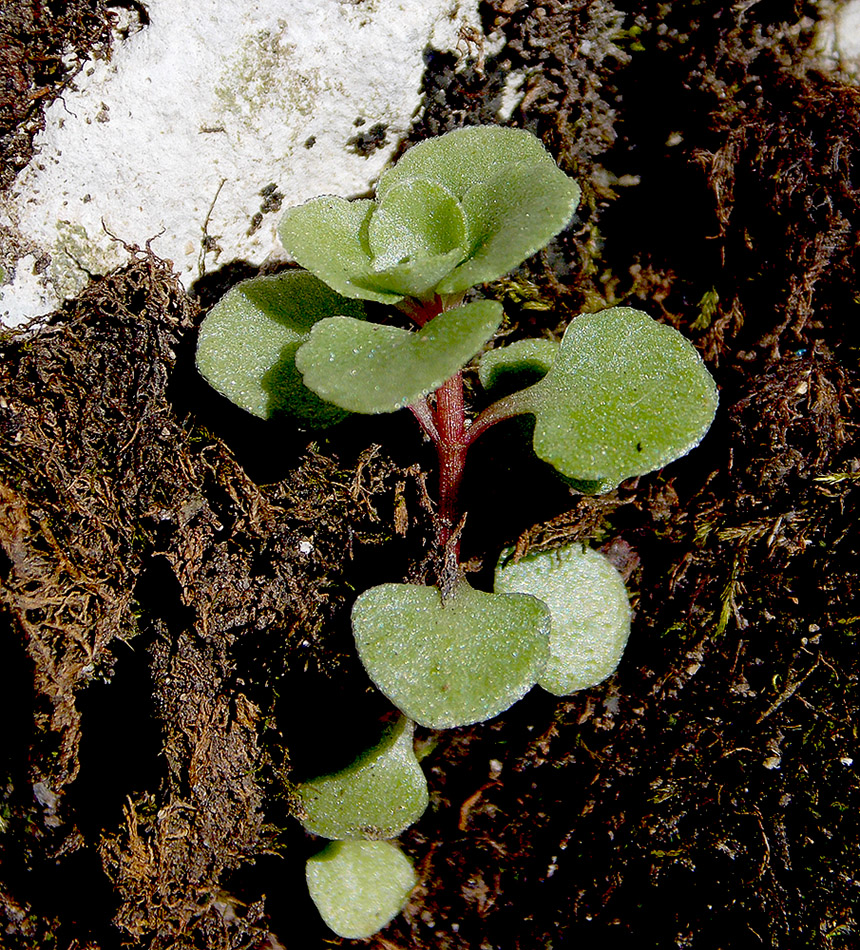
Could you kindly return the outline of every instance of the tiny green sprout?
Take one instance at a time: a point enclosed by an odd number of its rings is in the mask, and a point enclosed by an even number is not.
[[[287,415],[305,430],[335,425],[354,413],[377,414],[408,408],[438,453],[437,585],[383,584],[359,594],[351,613],[357,652],[371,680],[405,717],[350,768],[299,786],[300,819],[309,831],[338,840],[307,863],[308,885],[324,919],[341,937],[369,936],[401,909],[415,876],[403,853],[383,839],[393,837],[421,815],[427,803],[426,785],[412,748],[412,722],[438,730],[481,722],[502,713],[537,684],[558,696],[595,685],[615,671],[628,637],[631,616],[624,582],[603,555],[579,545],[515,560],[506,551],[499,562],[492,593],[471,587],[459,563],[460,487],[469,447],[495,423],[520,415],[528,418],[534,453],[579,492],[602,492],[682,458],[705,436],[717,410],[717,387],[697,352],[679,332],[632,308],[617,307],[576,317],[560,340],[525,340],[487,350],[504,317],[499,302],[463,299],[472,287],[502,278],[569,225],[579,203],[580,186],[561,170],[537,138],[525,130],[477,125],[416,144],[380,177],[374,198],[318,197],[286,211],[278,229],[281,241],[302,269],[244,281],[213,307],[201,326],[196,365],[217,391],[256,416]],[[491,403],[469,421],[461,371],[478,357],[478,377]],[[376,316],[381,303],[400,310],[396,325]]]

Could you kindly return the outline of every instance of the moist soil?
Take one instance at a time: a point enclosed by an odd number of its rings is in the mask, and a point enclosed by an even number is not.
[[[494,118],[506,86],[517,80],[524,95],[510,122],[536,132],[585,190],[574,225],[509,278],[484,289],[506,305],[505,340],[558,335],[577,313],[623,302],[677,327],[696,344],[720,385],[721,408],[706,441],[685,459],[600,497],[578,496],[526,455],[514,428],[493,430],[470,458],[463,549],[480,587],[504,543],[529,552],[581,540],[605,551],[626,576],[634,611],[633,636],[617,673],[600,686],[560,700],[538,690],[491,722],[443,732],[417,730],[432,806],[401,839],[421,878],[404,913],[366,945],[384,950],[557,950],[585,946],[725,950],[857,947],[860,903],[858,627],[858,236],[859,87],[818,68],[811,53],[816,7],[781,1],[735,4],[491,1],[481,12],[509,41],[496,58],[466,35],[460,57],[427,53],[426,104],[411,140]],[[185,291],[165,260],[131,246],[127,266],[93,283],[34,332],[4,334],[0,367],[0,701],[0,946],[14,950],[110,950],[121,947],[241,950],[359,945],[333,936],[319,921],[303,887],[303,860],[319,846],[291,816],[295,781],[351,758],[390,710],[369,684],[352,650],[348,610],[357,593],[378,582],[427,579],[432,570],[434,455],[408,414],[352,419],[320,436],[248,418],[208,389],[194,371],[195,332],[208,306],[247,268],[239,262]],[[0,15],[0,145],[7,170],[26,161],[43,104],[69,80],[63,44],[109,56],[110,6],[74,2],[12,5]]]

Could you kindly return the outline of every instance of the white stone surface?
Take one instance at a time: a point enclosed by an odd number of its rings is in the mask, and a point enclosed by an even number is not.
[[[121,242],[143,246],[149,239],[154,253],[173,261],[187,286],[204,271],[238,258],[257,264],[280,252],[274,232],[279,213],[263,208],[266,187],[275,185],[287,206],[324,192],[350,197],[365,192],[376,179],[420,108],[419,90],[426,47],[464,51],[463,40],[480,27],[475,0],[146,0],[151,24],[115,44],[111,61],[91,61],[76,81],[76,86],[49,108],[37,155],[0,200],[0,322],[11,326],[51,309],[86,285],[88,273],[104,273],[128,259]],[[347,140],[379,123],[386,126],[386,145],[367,157],[354,153]],[[255,231],[252,220],[262,212],[262,221]],[[212,239],[204,255],[204,232]]]
[[[820,5],[821,18],[817,31],[817,52],[823,57],[825,65],[841,70],[845,74],[856,79],[860,78],[860,0],[825,0]]]

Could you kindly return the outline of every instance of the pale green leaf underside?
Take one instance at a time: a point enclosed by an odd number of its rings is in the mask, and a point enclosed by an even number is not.
[[[287,271],[276,275],[253,278],[234,287],[212,308],[200,327],[196,360],[199,373],[220,393],[245,410],[262,418],[284,413],[311,427],[331,424],[345,417],[343,410],[325,402],[305,387],[295,364],[295,354],[317,320],[339,313],[360,319],[365,312],[362,303],[341,297],[314,276],[303,271]]]
[[[551,161],[547,163],[522,164],[504,169],[488,180],[475,185],[463,198],[463,205],[469,225],[470,245],[468,258],[438,284],[438,293],[459,292],[502,276],[542,248],[568,224],[579,202],[581,188]]]
[[[501,305],[494,301],[478,301],[442,313],[417,332],[341,317],[321,321],[314,327],[309,339],[298,351],[296,361],[306,386],[326,401],[347,410],[362,413],[392,412],[410,404],[438,388],[474,357],[492,336],[500,324],[503,314]]]
[[[531,555],[516,562],[510,561],[511,549],[503,552],[496,570],[495,585],[496,592],[532,594],[546,604],[551,613],[550,656],[545,670],[538,679],[538,684],[558,697],[596,685],[613,673],[619,662],[628,639],[630,628],[630,611],[628,595],[622,578],[612,564],[597,551],[576,544],[558,550]]]
[[[346,768],[336,773],[318,777],[299,786],[298,792],[304,811],[301,821],[304,827],[315,834],[332,839],[387,839],[395,837],[421,817],[428,803],[427,783],[413,750],[413,723],[402,716],[395,725],[387,729],[379,743]]]
[[[389,583],[368,590],[357,599],[352,612],[352,626],[359,655],[372,681],[405,715],[428,728],[444,729],[484,721],[502,712],[528,692],[543,671],[548,655],[549,612],[545,605],[531,596],[492,594],[476,591],[463,579],[444,606],[438,588]]]
[[[508,397],[517,411],[532,412],[536,418],[534,445],[536,454],[568,478],[613,487],[629,477],[647,474],[683,456],[700,442],[713,421],[718,401],[716,384],[693,346],[676,329],[660,324],[638,310],[620,307],[577,317],[565,333],[557,359],[546,376],[534,386]]]
[[[533,384],[549,371],[559,351],[559,343],[548,339],[534,338],[520,340],[506,346],[498,347],[483,354],[478,365],[479,380],[486,391],[493,392],[503,389],[508,392]]]
[[[387,841],[355,841],[335,841],[306,862],[306,880],[311,897],[326,925],[338,936],[348,939],[360,939],[369,937],[385,926],[403,909],[417,880],[412,864],[399,848]]]
[[[404,294],[385,291],[374,281],[367,233],[371,216],[377,203],[366,199],[351,201],[335,196],[322,196],[286,210],[279,224],[278,232],[283,245],[298,263],[345,297],[395,304],[402,298]]]

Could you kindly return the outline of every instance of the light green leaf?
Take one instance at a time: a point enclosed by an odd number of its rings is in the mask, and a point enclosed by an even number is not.
[[[521,164],[536,167],[541,165],[555,167],[555,163],[538,138],[526,130],[487,125],[463,128],[424,141],[412,147],[398,160],[397,164],[382,175],[377,190],[380,199],[396,186],[411,179],[427,179],[438,183],[458,199],[462,199],[471,188],[495,177],[497,173]]]
[[[470,247],[467,259],[437,286],[438,292],[442,294],[459,292],[502,276],[542,248],[569,223],[578,205],[581,192],[578,184],[567,176],[553,163],[519,164],[503,169],[488,181],[477,184],[469,190],[462,200],[469,226]]]
[[[395,837],[421,817],[428,803],[427,782],[415,756],[413,745],[413,723],[401,716],[396,723],[387,729],[380,742],[345,769],[333,774],[321,776],[300,785],[297,791],[305,812],[300,820],[307,830],[324,837],[335,839],[387,839]]]
[[[576,544],[553,551],[530,555],[515,562],[511,560],[512,548],[503,552],[496,569],[495,588],[496,592],[532,594],[546,604],[551,613],[550,656],[545,670],[538,680],[539,685],[555,695],[561,696],[596,685],[613,673],[619,662],[628,639],[630,628],[630,611],[628,595],[622,578],[612,564],[599,552]]]
[[[352,623],[359,656],[374,684],[407,716],[424,726],[440,729],[460,726],[489,719],[511,706],[535,684],[547,661],[549,613],[545,605],[535,598],[521,594],[503,595],[475,591],[463,578],[444,605],[438,588],[389,583],[366,591],[357,599],[352,612]]]
[[[412,403],[440,386],[464,366],[492,336],[500,324],[503,314],[501,305],[494,301],[478,301],[442,313],[417,332],[341,317],[320,321],[296,356],[296,364],[303,376],[305,385],[326,401],[354,412],[369,413],[392,412]]]
[[[374,279],[380,287],[384,287],[391,292],[419,299],[426,299],[432,297],[439,282],[465,256],[465,251],[458,247],[446,253],[391,265],[384,269],[374,272]]]
[[[376,203],[370,200],[349,201],[335,196],[322,196],[287,210],[280,221],[278,231],[283,245],[298,263],[345,297],[395,304],[404,295],[385,291],[376,283],[367,234],[371,215],[376,208]]]
[[[396,846],[386,841],[339,841],[331,844],[306,862],[306,879],[311,897],[326,925],[338,936],[348,939],[367,938],[386,926],[404,907],[418,879],[410,861]]]
[[[456,198],[443,187],[430,181],[412,180],[403,182],[389,190],[370,219],[368,234],[369,244],[375,267],[379,270],[404,262],[444,255],[458,249],[462,259],[466,253],[464,246],[467,238],[466,220],[462,208]]]
[[[511,392],[533,384],[549,371],[559,351],[559,343],[550,339],[533,338],[520,340],[506,346],[502,346],[488,351],[481,356],[478,366],[478,373],[482,386],[489,392]]]
[[[570,479],[615,487],[624,479],[653,471],[686,454],[702,440],[714,417],[718,401],[716,384],[693,346],[675,329],[658,323],[640,311],[622,307],[576,317],[564,335],[558,357],[546,377],[532,387],[507,397],[515,411],[535,413],[534,447],[536,454]]]
[[[340,296],[315,277],[303,271],[292,270],[275,275],[253,278],[236,285],[212,308],[200,327],[196,360],[199,372],[220,393],[245,410],[264,419],[276,414],[286,414],[311,427],[328,425],[338,421],[346,415],[342,409],[325,402],[305,387],[295,364],[295,352],[307,340],[314,322],[335,314],[343,314],[357,319],[364,316],[363,304]]]

